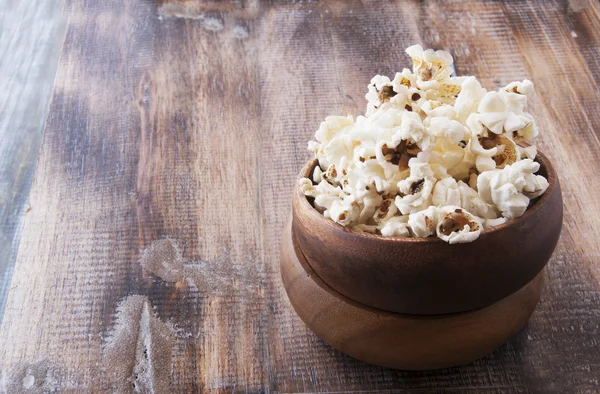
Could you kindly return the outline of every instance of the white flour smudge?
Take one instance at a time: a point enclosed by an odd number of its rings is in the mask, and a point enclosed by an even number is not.
[[[134,295],[126,298],[118,305],[116,316],[115,325],[103,347],[103,360],[106,371],[114,384],[113,388],[118,393],[140,392],[145,393],[165,393],[170,392],[170,381],[173,351],[175,340],[172,330],[153,313],[151,304],[146,296]]]
[[[249,34],[247,29],[245,27],[238,25],[232,29],[233,36],[237,39],[241,40],[247,38]]]
[[[140,263],[144,269],[168,282],[175,282],[183,279],[184,268],[180,253],[175,242],[170,239],[161,239],[154,242],[144,250],[140,259]]]
[[[191,7],[187,7],[179,5],[171,4],[163,4],[158,10],[159,15],[159,19],[168,18],[178,18],[196,20],[204,20],[204,13],[198,11]]]
[[[58,390],[57,380],[55,376],[55,372],[46,360],[41,360],[33,363],[21,363],[14,366],[7,374],[3,374],[2,380],[0,383],[0,392],[9,394],[16,393],[24,393],[39,394],[43,393],[54,392]]]
[[[171,18],[175,18],[193,20],[201,21],[201,25],[205,30],[217,32],[223,30],[223,24],[221,20],[214,17],[208,17],[202,12],[193,7],[169,4],[162,5],[158,11],[160,20]]]
[[[216,32],[222,30],[223,26],[222,22],[218,19],[210,17],[211,18],[204,18],[202,23],[202,27],[207,30]]]
[[[249,294],[256,293],[260,277],[256,265],[251,262],[236,265],[232,264],[230,254],[225,251],[216,260],[209,262],[201,260],[195,261],[190,261],[183,259],[175,241],[167,238],[155,241],[145,249],[139,261],[143,269],[168,282],[175,282],[184,281],[209,295],[219,295],[230,294],[236,291],[243,294]]]

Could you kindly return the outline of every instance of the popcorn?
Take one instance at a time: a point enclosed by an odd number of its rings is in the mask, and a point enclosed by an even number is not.
[[[481,136],[482,132],[490,131],[495,134],[508,134],[515,139],[528,141],[537,136],[538,132],[532,116],[524,112],[523,110],[527,102],[527,96],[520,94],[501,90],[496,92],[496,91],[487,92],[480,102],[477,109],[478,113],[469,115],[468,124],[474,132]]]
[[[505,91],[510,92],[522,94],[528,97],[529,97],[533,94],[534,90],[533,83],[529,80],[525,79],[527,80],[525,80],[521,82],[513,82],[508,85],[504,88]]]
[[[315,188],[308,178],[299,179],[299,185],[304,194],[307,196],[315,198],[315,208],[321,212],[323,212],[331,207],[334,201],[340,198],[342,191],[339,186],[335,187],[325,180],[322,180]]]
[[[417,237],[428,237],[436,232],[437,220],[438,216],[436,207],[432,206],[424,210],[410,214],[407,222],[412,234]]]
[[[394,203],[393,199],[389,194],[382,197],[382,202],[375,212],[373,216],[375,222],[384,224],[388,221],[395,217],[405,218],[407,216],[398,216],[397,214],[399,211],[397,207]]]
[[[420,110],[425,113],[428,118],[433,118],[438,117],[442,118],[455,119],[457,115],[456,111],[453,106],[446,104],[434,100],[430,100],[425,102],[420,106]]]
[[[438,223],[436,227],[436,233],[439,238],[451,244],[471,242],[478,238],[482,230],[483,226],[480,220],[476,217],[462,208],[455,206],[446,206],[438,209]]]
[[[439,50],[435,51],[431,49],[425,50],[419,45],[414,45],[406,49],[406,51],[413,61],[413,71],[417,76],[418,80],[425,81],[435,80],[442,81],[446,79],[452,74],[452,70],[450,67],[453,62],[452,56],[447,52]]]
[[[404,96],[407,96],[409,88],[416,86],[416,76],[410,72],[411,71],[405,68],[402,72],[396,74],[392,83],[392,87],[395,92]]]
[[[431,143],[431,134],[427,132],[420,116],[414,112],[405,111],[402,115],[402,122],[400,128],[400,133],[395,135],[397,141],[398,136],[402,140],[409,140],[415,142],[421,150],[427,150]]]
[[[491,219],[495,219],[498,217],[498,213],[493,205],[485,202],[473,188],[461,181],[458,181],[457,185],[461,196],[461,207],[480,218]]]
[[[539,135],[539,132],[536,125],[535,120],[531,119],[530,123],[522,129],[517,131],[513,132],[513,136],[512,136],[515,141],[530,141],[534,138]]]
[[[435,188],[433,192],[432,201],[434,205],[439,206],[448,205],[457,206],[461,206],[461,194],[458,188],[458,185],[455,179],[451,177],[448,177],[436,183]]]
[[[496,218],[497,214],[491,206],[481,199],[478,193],[467,184],[461,181],[456,182],[454,178],[450,177],[437,182],[433,194],[432,202],[435,206],[456,206],[464,209],[482,218]]]
[[[470,140],[468,148],[471,152],[477,156],[476,163],[476,167],[479,172],[489,171],[498,168],[503,168],[507,165],[512,164],[520,159],[521,152],[515,142],[509,138],[501,135],[496,135],[492,134],[487,137],[474,137]]]
[[[475,77],[467,77],[462,84],[461,91],[458,95],[454,104],[454,108],[457,114],[456,119],[463,124],[466,124],[467,117],[475,112],[479,105],[479,103],[486,94],[486,90],[482,87]]]
[[[376,211],[380,207],[383,202],[383,197],[377,193],[377,191],[373,188],[367,188],[366,184],[362,183],[358,188],[356,195],[363,200],[363,207],[360,213],[358,222],[362,223],[366,223],[368,219],[373,217]]]
[[[314,186],[312,182],[307,178],[302,178],[298,180],[298,185],[303,193],[306,195],[311,195],[309,196],[315,197],[312,195],[314,192]]]
[[[343,199],[334,200],[329,209],[328,207],[329,214],[331,219],[345,226],[347,226],[358,219],[359,214],[360,214],[358,206],[354,204],[355,201],[353,196],[347,196]]]
[[[365,96],[368,102],[367,113],[369,115],[373,113],[376,110],[383,104],[388,101],[397,94],[394,90],[391,82],[389,78],[385,76],[377,75],[371,81],[368,87],[368,92]]]
[[[406,237],[410,235],[409,227],[407,223],[408,219],[406,216],[395,216],[386,221],[383,225],[380,230],[381,235],[388,236],[402,236]]]
[[[438,116],[430,118],[429,126],[431,134],[436,137],[444,137],[452,144],[456,146],[460,141],[464,139],[465,135],[468,131],[465,127],[458,122],[447,117]]]
[[[353,122],[352,117],[333,116],[329,116],[321,124],[315,135],[316,139],[322,143],[326,143],[332,140],[334,136],[338,134],[340,131],[346,127],[351,127]]]
[[[323,179],[323,172],[320,167],[321,166],[318,166],[314,168],[312,179],[315,184],[319,184]]]
[[[378,230],[378,226],[376,225],[360,224],[358,224],[353,226],[353,230],[363,233],[376,233]]]
[[[523,147],[517,146],[517,148],[519,151],[519,156],[534,160],[537,155],[537,149],[536,147],[532,145],[532,146]]]
[[[391,78],[379,74],[370,81],[366,95],[367,105],[365,116],[329,116],[321,123],[308,147],[319,161],[310,178],[299,179],[298,186],[324,216],[356,231],[391,236],[438,237],[451,244],[474,241],[484,229],[494,227],[523,214],[532,200],[544,193],[548,186],[547,179],[536,174],[540,165],[534,161],[537,151],[534,145],[520,146],[523,141],[531,141],[539,132],[532,116],[524,110],[533,92],[532,81],[514,82],[496,91],[488,91],[473,77],[451,77],[453,58],[448,52],[428,50],[416,45],[406,49],[413,62],[412,71],[406,68]]]
[[[474,170],[475,172],[476,170],[475,166],[476,162],[476,156],[474,155],[466,149],[464,149],[464,155],[461,163],[454,167],[448,170],[448,174],[456,179],[465,179],[471,176]]]
[[[534,175],[539,169],[539,164],[530,159],[524,159],[506,167],[500,170],[494,170],[485,172],[479,175],[477,181],[478,193],[486,202],[495,204],[501,212],[503,217],[510,219],[518,217],[522,215],[528,207],[530,199],[538,197],[545,192],[548,186],[548,182],[542,175]]]
[[[458,143],[453,143],[448,139],[443,137],[437,138],[437,139],[432,151],[430,153],[430,164],[438,164],[442,166],[447,170],[451,170],[455,167],[463,162],[465,153],[464,149],[460,147]]]
[[[426,177],[410,176],[410,177],[397,183],[401,194],[395,197],[395,204],[399,210],[403,215],[422,210],[431,205],[431,194],[435,180]]]
[[[501,169],[516,162],[516,161],[520,160],[520,151],[514,141],[510,140],[510,139],[503,136],[498,136],[495,138],[498,145],[498,152],[493,158],[496,164],[496,168],[500,168]]]
[[[489,229],[487,228],[492,228],[505,223],[509,219],[507,219],[503,217],[499,217],[501,218],[491,219],[486,219],[483,224],[484,224],[484,228]]]

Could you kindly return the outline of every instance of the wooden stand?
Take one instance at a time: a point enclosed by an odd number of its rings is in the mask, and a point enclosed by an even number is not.
[[[467,363],[488,354],[504,343],[522,328],[538,303],[543,282],[543,271],[528,284],[513,294],[485,308],[462,313],[424,316],[394,313],[372,308],[349,299],[331,288],[318,277],[304,257],[292,232],[290,218],[283,232],[280,258],[282,279],[290,301],[299,316],[311,330],[333,347],[351,356],[368,363],[400,369],[419,370],[443,368]]]

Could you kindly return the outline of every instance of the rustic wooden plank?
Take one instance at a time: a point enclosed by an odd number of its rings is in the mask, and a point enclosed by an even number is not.
[[[576,11],[566,3],[524,2],[520,3],[339,1],[317,2],[206,2],[203,9],[196,2],[109,0],[95,2],[69,1],[67,34],[31,196],[32,211],[27,216],[4,323],[0,331],[0,364],[6,392],[27,387],[72,392],[102,391],[245,392],[382,392],[419,391],[502,392],[597,391],[600,385],[599,312],[600,271],[594,214],[600,207],[600,180],[593,175],[599,160],[598,67],[600,7],[594,2]],[[554,162],[565,192],[565,230],[549,267],[547,289],[527,328],[495,353],[464,367],[420,373],[395,371],[363,364],[327,347],[306,328],[292,310],[280,282],[278,264],[279,237],[290,206],[290,188],[300,167],[310,157],[305,148],[319,122],[328,114],[361,112],[366,83],[376,73],[390,74],[409,64],[402,49],[415,42],[452,51],[460,74],[477,74],[488,88],[522,78],[533,79],[539,90],[532,106],[542,129],[541,147]]]
[[[530,325],[535,328],[523,333],[486,360],[467,366],[429,375],[389,372],[389,381],[402,377],[407,386],[389,384],[384,388],[424,388],[461,386],[529,388],[538,387],[542,391],[576,386],[582,389],[596,387],[599,364],[597,343],[599,298],[597,282],[589,275],[589,263],[579,264],[580,256],[594,256],[598,250],[598,242],[592,238],[586,251],[579,249],[580,254],[571,253],[574,242],[565,245],[564,239],[551,264],[549,291],[555,292],[551,298],[545,297]],[[566,29],[560,24],[550,22],[552,16],[559,22],[566,5],[545,8],[534,4],[506,7],[492,3],[475,7],[471,4],[457,3],[447,4],[429,3],[422,8],[418,22],[421,40],[431,46],[444,48],[456,53],[458,72],[478,75],[488,87],[503,85],[515,79],[532,78],[538,83],[538,68],[524,62],[513,37],[512,25],[505,20],[519,15],[529,17],[545,13],[549,15],[545,26],[533,25],[520,21],[514,23],[516,27],[527,26],[538,34],[528,38],[534,42],[544,38],[544,32],[537,29]],[[363,55],[355,53],[362,47],[359,42],[345,46],[339,42],[318,45],[309,41],[305,45],[311,48],[311,55],[319,59],[324,55],[315,48],[347,54],[341,71],[323,72],[328,76],[312,85],[343,87],[347,91],[358,88],[352,97],[361,98],[369,76],[377,72],[389,73],[406,62],[402,53],[379,53],[369,45],[365,46]],[[559,140],[553,146],[542,139],[542,148],[553,156],[567,192],[575,189],[583,167],[590,171],[597,167],[597,149],[592,149],[590,155],[577,158],[579,167],[572,166],[567,155],[557,158],[556,150],[563,149]],[[362,365],[351,372],[348,364],[327,360],[320,365],[318,352],[312,352],[302,367],[306,370],[317,369],[316,376],[324,376],[327,370],[333,376],[346,376],[347,380],[331,390],[355,389],[350,382],[357,376],[376,382]],[[577,109],[563,106],[567,117],[563,122],[563,127],[550,126],[542,113],[542,132],[558,138],[568,130],[576,131],[583,122],[572,119],[580,113]],[[281,83],[307,76],[298,86],[311,86],[310,79],[323,68],[298,69],[298,62],[289,58],[280,63],[291,64],[293,75],[282,75]],[[598,201],[596,177],[588,185],[590,193],[580,204],[591,204],[590,210]],[[563,92],[545,89],[540,92],[546,104],[563,99]],[[573,217],[566,220],[593,226],[577,209],[567,209]],[[307,120],[301,119],[297,124],[316,123],[326,114],[337,110],[325,106],[324,113]],[[360,36],[362,25],[374,26],[362,15],[362,24],[357,26],[347,25],[347,30]],[[297,333],[298,322],[293,319],[293,324],[280,322],[274,326],[281,330],[289,329]],[[587,92],[590,106],[598,103],[597,89],[590,88]],[[344,106],[334,101],[343,98],[332,90],[326,90],[335,96],[321,99],[326,103],[334,102],[337,108]],[[302,142],[310,137],[312,130],[299,129],[303,136],[294,146],[302,149]],[[410,43],[392,36],[389,40],[400,49]],[[574,49],[571,41],[556,46],[559,53],[565,48]],[[547,334],[560,329],[563,335],[549,339]],[[591,20],[597,20],[596,9],[586,11]],[[302,102],[302,89],[288,89],[299,92],[295,102]],[[382,67],[381,61],[391,60],[391,68]],[[386,36],[396,31],[388,22]],[[576,337],[567,334],[572,328],[579,330]],[[319,31],[314,37],[328,37],[327,32]],[[353,75],[352,70],[366,70],[363,75]],[[569,176],[563,166],[580,175]],[[565,40],[569,41],[573,38],[567,29]],[[542,97],[538,97],[533,101],[537,108]],[[350,108],[350,113],[357,113],[361,108]],[[278,217],[278,222],[283,223],[286,214]],[[275,129],[286,129],[286,124],[278,125]],[[562,351],[547,353],[558,346]],[[284,153],[278,162],[284,163],[286,159]],[[522,357],[527,361],[507,361]],[[598,75],[598,71],[590,71],[587,75]],[[309,26],[303,31],[312,31],[315,27]],[[599,40],[594,36],[588,45]],[[567,376],[572,376],[570,384],[566,382]],[[281,152],[295,151],[279,148]],[[549,46],[556,45],[553,41],[547,42]],[[286,212],[283,208],[272,212]],[[293,176],[291,170],[285,178]],[[585,65],[581,58],[578,65]],[[369,42],[377,42],[372,36]],[[578,81],[571,71],[572,79]],[[571,295],[576,290],[578,297]],[[580,341],[586,344],[575,346]],[[596,129],[600,122],[595,120]],[[597,61],[590,56],[590,62]],[[565,153],[572,149],[565,147]]]
[[[27,2],[20,2],[1,0],[0,5],[0,75],[0,252],[0,325],[16,257],[35,165],[41,141],[43,127],[46,117],[67,19],[63,16],[61,2],[42,0]]]

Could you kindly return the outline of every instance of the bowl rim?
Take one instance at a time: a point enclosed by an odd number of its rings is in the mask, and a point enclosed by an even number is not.
[[[442,239],[432,236],[425,238],[417,237],[386,236],[375,234],[355,231],[351,228],[343,226],[329,218],[327,218],[310,204],[300,187],[298,181],[308,176],[311,172],[318,162],[318,158],[312,158],[304,165],[299,174],[294,189],[300,203],[306,212],[315,220],[319,221],[325,225],[330,226],[339,231],[342,231],[366,240],[375,240],[392,243],[420,243],[433,244],[438,243],[447,244]],[[539,150],[534,161],[540,163],[540,170],[543,169],[546,174],[546,178],[549,184],[547,190],[537,200],[532,207],[528,207],[524,214],[520,217],[507,220],[505,223],[483,230],[476,241],[487,238],[504,229],[515,225],[525,220],[536,212],[543,205],[548,201],[559,183],[557,175],[548,157]]]

